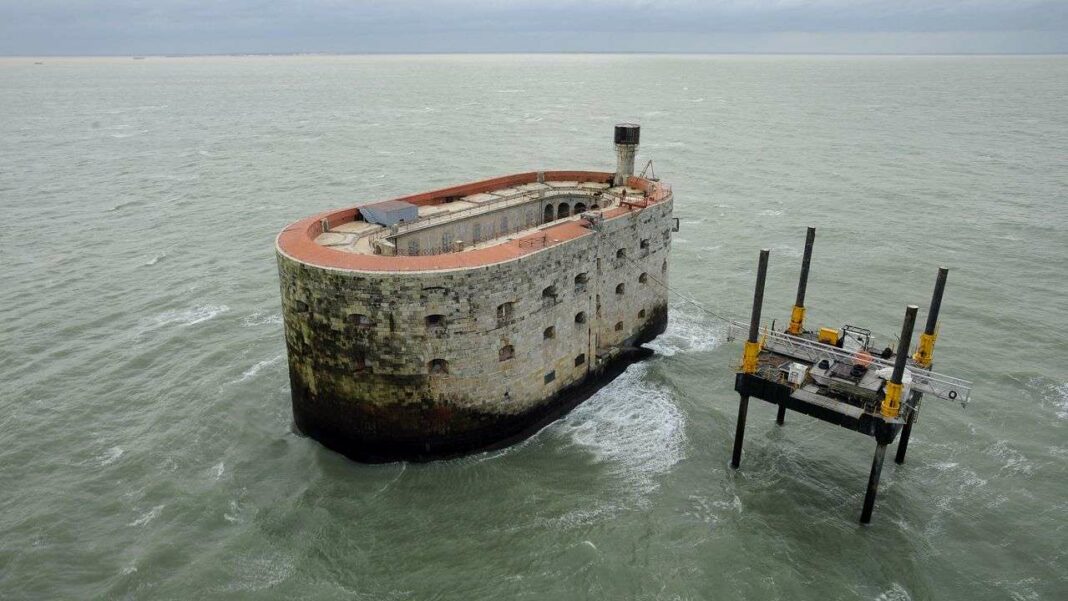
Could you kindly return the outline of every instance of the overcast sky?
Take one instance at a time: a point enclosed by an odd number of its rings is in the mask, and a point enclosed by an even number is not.
[[[0,0],[0,55],[112,55],[331,52],[779,52],[858,53],[1033,53],[1068,52],[1068,0],[424,0]]]

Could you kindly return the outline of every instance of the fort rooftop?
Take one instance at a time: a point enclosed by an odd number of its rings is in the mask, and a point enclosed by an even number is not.
[[[358,271],[416,271],[464,269],[507,261],[590,234],[591,220],[610,220],[671,198],[671,188],[655,180],[629,175],[624,185],[613,185],[614,173],[587,171],[547,171],[516,174],[316,215],[294,223],[278,234],[278,251],[300,262],[320,267]]]

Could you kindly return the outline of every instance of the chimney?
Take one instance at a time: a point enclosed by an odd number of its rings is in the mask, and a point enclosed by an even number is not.
[[[622,123],[615,126],[614,138],[617,157],[617,167],[613,181],[613,185],[617,186],[626,184],[627,178],[634,174],[635,158],[639,143],[640,128],[638,124],[628,123]]]

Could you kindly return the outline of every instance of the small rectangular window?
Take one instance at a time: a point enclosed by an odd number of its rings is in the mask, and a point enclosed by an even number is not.
[[[575,357],[574,364],[576,367],[584,365],[585,363],[586,357],[585,359],[585,354],[579,354],[579,355]]]
[[[555,370],[549,372],[544,375],[544,383],[547,384],[553,382],[555,379]]]
[[[508,323],[512,320],[514,313],[514,302],[507,302],[497,306],[497,319],[499,324],[504,324]]]
[[[641,239],[640,244],[640,248],[643,249],[648,249],[650,243],[649,239]]]

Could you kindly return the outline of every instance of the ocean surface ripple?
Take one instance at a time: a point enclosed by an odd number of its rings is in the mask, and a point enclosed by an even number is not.
[[[1068,338],[1061,335],[1068,318],[1068,57],[553,56],[539,55],[44,59],[0,59],[0,468],[0,598],[9,599],[792,599],[1068,599]],[[719,314],[747,315],[758,248],[772,248],[765,316],[788,320],[806,225],[820,226],[807,302],[810,325],[862,324],[892,342],[906,303],[926,304],[937,266],[951,267],[936,361],[938,370],[976,381],[971,407],[928,400],[904,465],[887,464],[872,527],[856,525],[873,446],[870,440],[793,414],[778,429],[772,407],[753,401],[742,470],[728,469],[737,403],[731,384],[741,346],[726,341],[722,323],[680,296],[673,301],[669,331],[651,345],[655,352],[567,416],[514,448],[448,462],[365,466],[348,461],[293,433],[273,241],[282,226],[316,211],[514,172],[558,168],[612,168],[611,124],[636,119],[644,127],[640,159],[674,187],[678,218],[670,277],[673,288]]]

